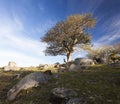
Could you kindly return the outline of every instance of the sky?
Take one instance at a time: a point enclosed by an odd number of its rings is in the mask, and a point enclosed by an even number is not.
[[[94,47],[97,47],[108,44],[113,44],[119,42],[120,42],[120,0],[0,0],[0,66],[4,66],[8,64],[9,61],[15,61],[18,65],[19,66],[36,66],[40,64],[52,64],[58,62],[63,62],[63,59],[67,57],[63,56],[45,56],[44,51],[47,45],[47,44],[40,42],[40,38],[44,36],[46,32],[58,22],[62,20],[65,20],[67,16],[75,14],[81,14],[92,13],[94,18],[98,19],[97,20],[95,27],[91,30],[89,31],[92,36],[92,43]],[[72,58],[74,59],[78,57],[85,57],[86,53],[87,52],[81,51],[79,52],[74,52]]]

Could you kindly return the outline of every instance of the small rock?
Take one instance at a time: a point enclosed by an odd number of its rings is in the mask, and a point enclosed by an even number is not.
[[[65,104],[67,100],[73,97],[77,96],[77,93],[74,91],[70,89],[60,88],[54,88],[51,92],[50,98],[50,102],[53,104]]]

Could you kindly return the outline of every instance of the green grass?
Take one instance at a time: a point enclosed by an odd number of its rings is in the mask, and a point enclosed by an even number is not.
[[[69,72],[61,73],[58,79],[54,79],[49,82],[48,84],[42,85],[36,88],[28,89],[28,91],[21,91],[21,93],[17,96],[16,100],[12,102],[8,102],[6,99],[6,94],[9,89],[16,83],[21,79],[10,79],[11,77],[12,76],[17,73],[24,73],[23,77],[24,76],[32,72],[33,71],[29,71],[11,72],[6,72],[0,71],[0,104],[49,104],[49,100],[50,92],[53,88],[58,87],[62,87],[69,88],[75,90],[78,94],[77,98],[78,96],[87,102],[87,104],[120,104],[120,67],[109,67],[105,65],[95,65],[97,66],[93,66],[87,69],[82,72]]]

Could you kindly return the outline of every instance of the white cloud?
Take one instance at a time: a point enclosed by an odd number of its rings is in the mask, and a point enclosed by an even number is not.
[[[81,50],[82,51],[77,51],[73,53],[72,58],[74,59],[82,57],[86,57],[87,53],[88,55],[87,51]]]
[[[0,66],[4,66],[7,65],[8,61],[14,61],[20,66],[35,66],[43,63],[44,64],[51,64],[57,62],[63,62],[63,58],[65,58],[66,57],[56,56],[58,57],[50,56],[45,56],[43,51],[46,49],[46,44],[39,41],[41,40],[36,40],[29,37],[27,33],[26,35],[24,24],[24,22],[18,16],[14,14],[12,19],[8,18],[1,19],[4,21],[0,21]],[[45,34],[44,33],[48,28],[56,22],[54,21],[49,20],[43,25],[39,25],[34,31],[40,32],[41,34]],[[31,34],[31,31],[30,32]]]
[[[5,20],[1,21],[3,23],[0,23],[0,60],[1,58],[0,63],[1,67],[2,66],[8,63],[8,61],[12,60],[18,62],[18,64],[22,66],[35,65],[42,63],[45,63],[44,59],[40,59],[41,56],[45,56],[44,55],[43,51],[45,50],[46,44],[40,42],[40,41],[32,39],[32,38],[27,37],[25,33],[24,32],[24,25],[16,15],[14,15],[12,20],[5,18]]]
[[[9,34],[11,35],[6,35],[2,36],[2,39],[0,41],[1,45],[3,45],[4,47],[4,45],[9,47],[18,49],[24,52],[25,51],[33,53],[39,56],[43,55],[43,50],[45,49],[46,45],[45,44],[40,42],[36,40],[29,39],[29,38],[22,37],[15,35],[13,35]]]
[[[22,30],[20,31],[24,30],[24,25],[18,16],[13,12],[13,18],[16,25],[17,29]]]
[[[40,58],[40,57],[44,56],[43,50],[45,49],[45,44],[38,42],[34,40],[23,38],[25,37],[19,37],[10,35],[5,37],[2,37],[3,39],[0,38],[0,60],[1,58],[0,63],[0,65],[6,65],[4,64],[11,60],[13,60],[19,64],[20,66],[24,66],[37,65],[41,63],[46,63],[44,62],[48,63],[45,60]]]
[[[114,42],[119,39],[120,39],[120,28],[119,30],[120,26],[120,18],[119,20],[120,16],[119,14],[118,16],[114,16],[114,18],[111,18],[103,24],[101,30],[102,28],[102,31],[106,32],[106,35],[103,34],[103,36],[99,38],[99,39],[94,42],[93,42],[95,46],[93,47],[98,47],[103,45],[110,44]]]
[[[15,61],[18,65],[19,66],[36,66],[40,64],[40,63],[43,64],[46,62],[44,59],[40,59],[37,57],[32,56],[28,55],[25,54],[16,50],[6,51],[7,50],[2,50],[0,56],[1,59],[0,66],[4,66],[8,64],[6,63],[10,61]]]

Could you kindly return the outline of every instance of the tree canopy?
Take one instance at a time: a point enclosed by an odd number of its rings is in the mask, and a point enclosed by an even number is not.
[[[75,47],[80,47],[81,44],[89,44],[91,40],[91,35],[86,31],[90,28],[93,28],[95,24],[96,20],[97,19],[93,18],[91,14],[76,14],[78,15],[74,15],[68,16],[66,20],[65,21],[61,21],[59,22],[46,33],[44,37],[40,38],[42,39],[42,42],[46,42],[48,45],[45,51],[45,54],[48,55],[54,55],[52,56],[61,55],[66,55],[67,57],[67,61],[70,61],[71,60],[71,56],[75,49]]]

